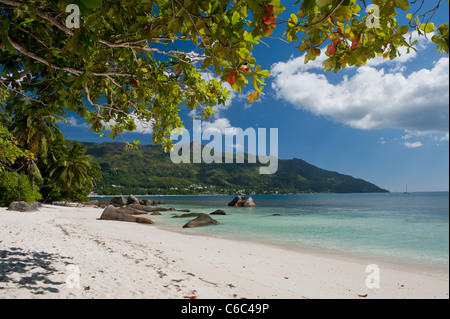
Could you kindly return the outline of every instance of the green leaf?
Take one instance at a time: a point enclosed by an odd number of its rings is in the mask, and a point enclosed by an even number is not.
[[[236,11],[235,11],[232,16],[231,24],[232,23],[234,25],[238,23],[240,19],[240,16],[238,12]]]
[[[259,3],[255,0],[248,0],[248,6],[250,9],[250,10],[254,12],[258,12],[259,11],[261,7]]]
[[[353,14],[352,8],[350,7],[348,7],[342,6],[338,8],[332,16],[335,20],[340,21],[350,22],[352,18]]]
[[[263,70],[259,72],[259,75],[263,78],[265,78],[269,76],[270,75],[270,71],[268,70]]]
[[[295,14],[291,14],[288,23],[290,27],[295,27],[295,26],[298,22],[298,18]]]
[[[331,0],[316,0],[317,6],[320,8],[324,8],[330,5],[333,1]]]
[[[434,31],[435,27],[433,23],[429,22],[430,23],[422,24],[418,28],[426,33],[430,33]]]
[[[301,9],[302,10],[304,15],[308,14],[309,12],[313,11],[314,8],[316,4],[316,1],[314,0],[303,0],[302,4]]]
[[[99,8],[103,5],[102,0],[80,0],[82,4],[88,8],[93,9]]]
[[[410,9],[410,5],[408,0],[394,0],[395,7],[399,8],[405,11]]]
[[[409,31],[409,27],[405,25],[404,26],[400,26],[397,30],[397,34],[401,35],[405,34]]]

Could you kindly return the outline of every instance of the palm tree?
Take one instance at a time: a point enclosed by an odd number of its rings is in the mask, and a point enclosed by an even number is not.
[[[17,139],[20,145],[35,154],[45,154],[48,146],[50,143],[55,141],[57,137],[61,133],[56,123],[59,121],[66,122],[68,121],[61,116],[50,114],[45,111],[43,113],[41,108],[36,109],[33,105],[28,107],[23,107],[20,111],[16,111],[11,118],[10,127],[10,131]]]
[[[36,161],[40,159],[46,160],[47,156],[48,146],[54,143],[59,135],[62,135],[56,123],[59,121],[67,121],[63,117],[51,114],[41,107],[33,104],[18,107],[14,114],[10,117],[10,121],[9,125],[11,133],[15,136],[19,144],[24,148],[36,155],[34,159],[30,156],[19,159],[20,165],[19,170],[24,168],[27,175],[31,176],[31,184],[33,193],[36,179],[42,181],[42,176]]]
[[[89,174],[89,170],[91,166],[91,156],[85,155],[86,149],[82,144],[74,144],[68,149],[64,160],[50,174],[53,179],[57,181],[57,185],[66,191],[83,187],[87,185],[91,188],[93,185],[93,180]]]

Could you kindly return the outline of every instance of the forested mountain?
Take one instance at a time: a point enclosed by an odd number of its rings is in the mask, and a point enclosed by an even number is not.
[[[245,193],[249,194],[280,193],[302,193],[319,192],[342,193],[375,192],[388,192],[366,181],[316,167],[300,159],[284,160],[278,160],[278,171],[271,175],[259,175],[260,162],[249,164],[245,156],[245,163],[239,164],[226,164],[186,163],[176,164],[172,162],[168,153],[164,153],[160,146],[146,145],[139,146],[139,149],[125,150],[125,144],[116,142],[110,143],[91,143],[83,142],[87,149],[86,154],[91,155],[94,161],[100,163],[103,179],[96,184],[94,191],[99,194],[200,194],[228,194]]]

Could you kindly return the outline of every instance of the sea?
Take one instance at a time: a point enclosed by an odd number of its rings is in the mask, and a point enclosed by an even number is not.
[[[170,229],[198,235],[203,235],[282,246],[288,249],[297,249],[330,255],[343,256],[377,262],[383,262],[394,267],[411,267],[420,271],[448,277],[449,261],[449,192],[418,192],[409,194],[399,193],[320,194],[252,195],[256,207],[228,207],[228,203],[236,196],[228,195],[159,196],[136,196],[141,199],[163,200],[167,204],[163,207],[172,207],[176,209],[189,209],[193,212],[208,214],[219,208],[226,211],[226,215],[212,215],[221,224],[213,226],[183,229],[183,225],[193,218],[172,218],[175,214],[180,215],[184,212],[164,211],[161,216],[152,216],[156,223]]]

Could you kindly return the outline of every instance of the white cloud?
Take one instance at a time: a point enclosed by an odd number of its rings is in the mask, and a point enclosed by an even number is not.
[[[66,125],[68,125],[72,127],[79,128],[84,128],[88,129],[89,128],[88,124],[87,124],[83,122],[79,123],[77,118],[76,118],[72,116],[68,118],[67,117],[67,121]]]
[[[126,133],[133,133],[148,134],[152,134],[153,130],[152,126],[154,122],[154,120],[152,120],[148,122],[142,121],[144,120],[139,120],[135,118],[134,121],[136,128],[133,132],[127,131],[123,132]],[[110,126],[115,125],[117,122],[114,120],[110,120],[105,124],[106,126],[106,131],[110,131],[111,130]]]
[[[404,145],[409,148],[417,148],[422,146],[424,145],[420,142],[419,141],[415,142],[405,142]]]
[[[146,122],[138,120],[135,120],[135,123],[137,127],[134,131],[142,134],[152,134],[153,132],[153,126],[154,120],[150,121],[151,122]]]
[[[352,76],[344,76],[340,82],[335,84],[330,82],[325,75],[309,72],[312,68],[317,68],[319,61],[310,66],[302,63],[304,56],[282,63],[278,63],[272,66],[273,83],[272,88],[276,91],[277,97],[291,103],[295,108],[307,110],[317,115],[326,116],[335,121],[360,129],[376,129],[391,128],[421,132],[448,132],[449,124],[449,58],[442,58],[436,62],[432,69],[422,69],[407,75],[397,72],[388,72],[383,69],[377,69],[371,66],[364,66],[356,69],[356,73]]]
[[[431,136],[431,134],[430,132],[426,132],[416,131],[405,130],[405,132],[406,134],[402,136],[402,139],[408,140],[407,139],[423,137],[427,136]]]
[[[384,137],[380,137],[380,140],[379,138],[378,143],[383,145],[386,144],[386,141]]]
[[[233,144],[227,144],[227,146],[240,151],[244,151],[244,145],[238,143],[238,140],[234,141],[234,136],[237,136],[241,134],[246,134],[246,130],[236,127],[232,126],[228,118],[218,118],[211,122],[209,121],[202,121],[202,125],[201,128],[203,133],[208,133],[208,132],[212,133],[217,132],[224,136],[226,141],[228,137],[233,138]]]
[[[212,122],[206,121],[202,121],[202,131],[206,131],[210,130],[213,131],[217,131],[224,135],[226,134],[230,134],[231,135],[236,134],[237,130],[237,128],[233,127],[230,123],[230,121],[226,118],[219,118],[217,119],[216,119]]]
[[[448,143],[449,139],[449,132],[448,132],[438,140],[443,141],[447,141]]]

